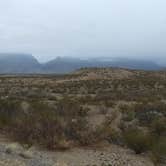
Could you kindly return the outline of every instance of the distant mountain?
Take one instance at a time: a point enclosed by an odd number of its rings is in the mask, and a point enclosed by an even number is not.
[[[126,58],[113,58],[112,61],[108,61],[110,60],[108,58],[107,61],[106,61],[108,65],[111,65],[113,67],[118,67],[132,69],[136,69],[151,70],[157,70],[161,69],[161,66],[154,62],[149,60],[150,61],[144,60],[138,60]],[[102,59],[98,59],[101,61],[102,61]]]
[[[55,59],[44,64],[43,65],[43,71],[50,73],[50,72],[53,73],[51,72],[65,73],[70,72],[83,67],[90,67],[91,63],[90,62],[86,60],[82,60],[74,58],[65,58],[59,57]]]
[[[151,61],[137,60],[121,58],[94,58],[83,60],[77,58],[63,57],[58,57],[55,59],[43,64],[41,64],[30,54],[14,54],[0,53],[0,72],[1,74],[10,73],[39,73],[66,73],[71,72],[78,69],[88,67],[116,67],[132,69],[154,70],[159,70],[163,68],[155,63],[155,62]]]
[[[121,58],[105,59],[99,58],[87,59],[87,60],[64,58],[59,57],[55,59],[44,64],[43,67],[43,71],[50,73],[51,72],[65,73],[71,71],[73,71],[80,68],[89,67],[116,67],[132,69],[153,70],[160,70],[161,68],[161,66],[157,65],[155,62],[151,61],[140,60],[136,60]]]
[[[11,54],[5,53],[0,53],[0,73],[30,73],[39,72],[40,70],[40,65],[38,61],[31,55],[29,54],[15,54],[9,53]]]

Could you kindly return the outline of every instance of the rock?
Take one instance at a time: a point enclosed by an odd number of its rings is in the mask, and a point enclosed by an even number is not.
[[[25,101],[21,103],[22,111],[27,114],[28,114],[29,108],[30,107],[28,102],[25,102]]]
[[[64,162],[57,162],[57,163],[52,166],[67,166],[69,165]]]
[[[24,150],[23,149],[23,148],[20,144],[16,143],[13,143],[9,144],[6,148],[6,153],[10,154],[14,154],[12,153],[16,154]]]
[[[25,159],[32,159],[34,155],[33,156],[33,152],[28,150],[28,151],[21,152],[19,155]]]

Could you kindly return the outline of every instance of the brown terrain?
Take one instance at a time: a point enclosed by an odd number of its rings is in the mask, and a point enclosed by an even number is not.
[[[116,68],[85,68],[67,75],[1,75],[0,80],[0,166],[82,166],[141,166],[166,165],[166,71],[151,71],[131,70]]]

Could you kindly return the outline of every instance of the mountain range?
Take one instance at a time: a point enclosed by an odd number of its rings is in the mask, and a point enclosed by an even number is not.
[[[0,74],[6,74],[6,73],[10,74],[14,73],[17,74],[21,73],[25,74],[32,73],[39,73],[43,74],[52,73],[66,73],[71,72],[80,68],[91,67],[116,67],[132,69],[153,70],[159,70],[163,69],[163,67],[152,61],[140,60],[129,59],[123,58],[96,58],[82,59],[67,57],[56,57],[58,58],[52,60],[45,63],[39,63],[37,59],[33,56],[30,54],[24,54],[18,53],[20,54],[14,53],[0,53]]]

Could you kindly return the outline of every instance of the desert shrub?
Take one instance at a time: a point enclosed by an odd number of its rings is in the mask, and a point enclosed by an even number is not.
[[[39,144],[45,146],[50,149],[52,149],[56,147],[58,147],[58,142],[62,136],[64,131],[63,126],[61,120],[57,118],[54,112],[49,111],[41,111],[41,109],[39,113],[39,111],[32,112],[34,111],[30,112],[29,111],[29,115],[23,114],[19,115],[19,117],[14,121],[12,127],[11,125],[11,130],[13,138],[22,143],[31,144],[29,145],[35,144]]]
[[[69,139],[73,140],[80,145],[86,146],[89,145],[93,144],[95,142],[95,138],[93,134],[93,133],[92,129],[91,131],[88,125],[87,120],[84,118],[78,117],[80,118],[74,119],[68,124],[67,133],[67,135]]]
[[[127,112],[125,111],[128,110],[126,111],[131,110],[129,105],[125,104],[120,104],[119,107],[120,111],[123,113]]]
[[[153,120],[159,118],[163,116],[165,116],[166,104],[159,102],[161,103],[156,102],[158,103],[148,104],[136,104],[134,108],[136,118],[140,121],[140,124],[144,125],[148,125],[152,123]]]
[[[114,107],[116,104],[114,101],[110,100],[105,100],[104,103],[106,107]]]
[[[153,134],[157,134],[158,136],[165,135],[166,135],[166,118],[165,117],[161,117],[153,120],[151,125],[150,128]]]
[[[151,139],[150,135],[138,129],[129,129],[129,130],[124,132],[124,139],[129,148],[133,149],[137,154],[148,151],[150,149],[151,143],[150,141]]]
[[[159,137],[161,138],[157,139],[155,143],[153,144],[152,149],[152,153],[151,158],[155,164],[158,163],[165,163],[166,165],[166,137]]]
[[[113,128],[109,127],[110,128],[106,131],[107,133],[107,135],[105,139],[110,143],[116,144],[119,145],[123,145],[124,142],[121,134],[120,131],[118,131]]]
[[[65,97],[65,98],[59,101],[56,107],[56,110],[55,110],[58,115],[61,116],[68,118],[69,117],[73,117],[71,118],[77,117],[79,116],[84,117],[86,116],[88,111],[90,111],[86,108],[83,108],[78,101],[74,101],[70,99],[67,97]]]
[[[117,116],[116,111],[114,112],[112,117],[107,117],[101,125],[98,125],[93,133],[94,137],[95,137],[97,142],[103,141],[104,140],[109,142],[110,143],[119,144],[117,145],[122,145],[123,143],[123,139],[120,131],[117,126],[113,126],[112,123],[113,121],[116,117]]]
[[[6,99],[4,100],[0,100],[0,127],[3,127],[9,125],[13,120],[13,118],[15,118],[16,113],[19,112],[20,108],[20,104],[19,102],[15,100]]]
[[[135,112],[133,108],[134,107],[129,105],[123,104],[122,103],[119,107],[119,108],[123,115],[123,117],[122,117],[124,121],[132,121],[135,117]]]
[[[123,116],[123,120],[126,121],[132,121],[135,117],[135,112],[133,111],[126,111],[124,115]]]
[[[91,143],[92,137],[86,118],[87,109],[80,106],[79,103],[75,103],[75,102],[66,98],[57,103],[55,108],[50,106],[46,103],[33,101],[31,104],[31,107],[27,113],[22,112],[16,115],[17,117],[8,128],[11,133],[12,138],[22,143],[25,143],[30,145],[34,144],[38,144],[50,149],[63,149],[69,147],[68,142],[73,142],[80,145],[87,145]]]

